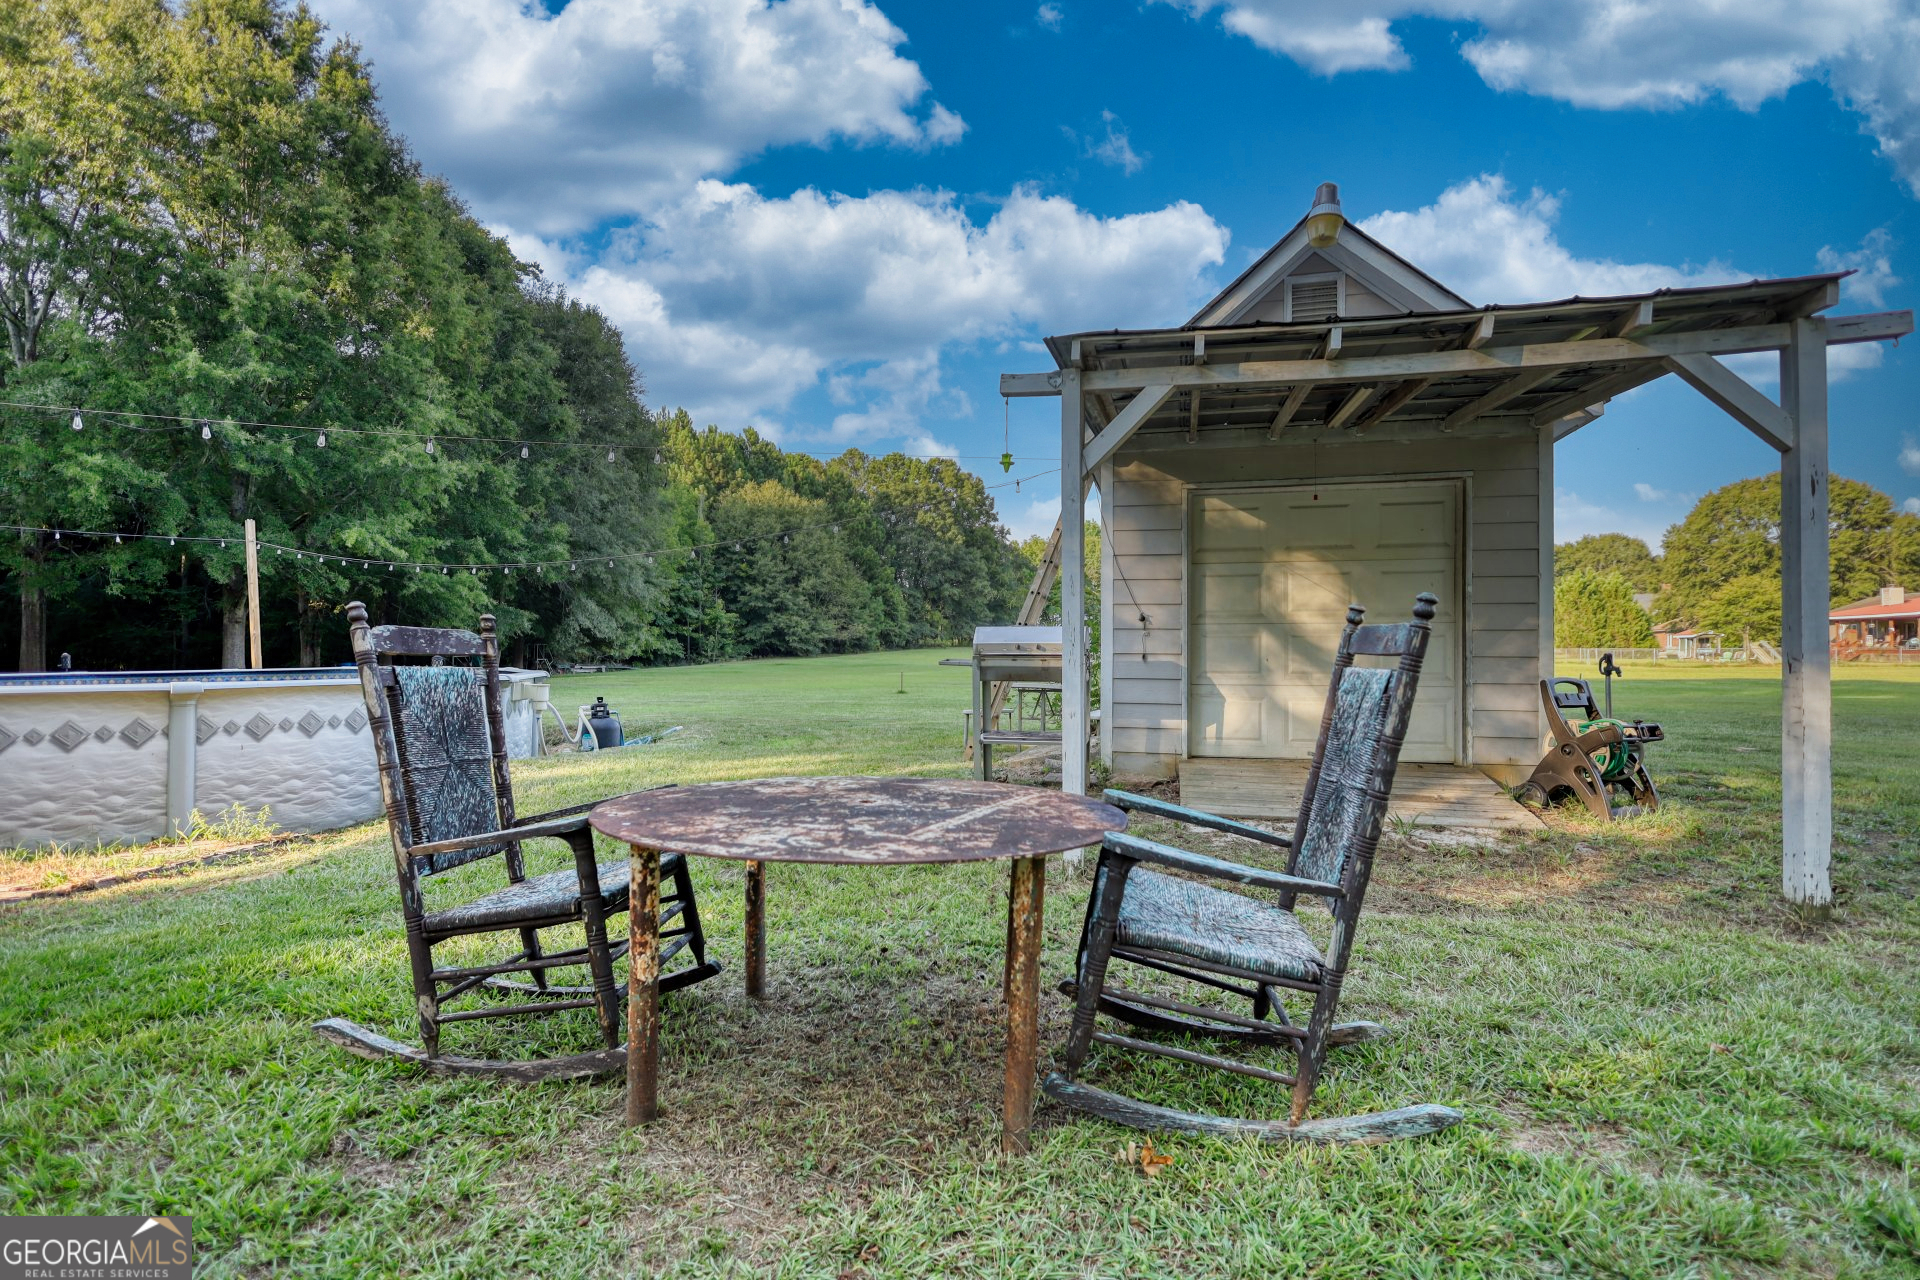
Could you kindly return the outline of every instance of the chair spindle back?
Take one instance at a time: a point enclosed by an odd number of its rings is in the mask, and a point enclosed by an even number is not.
[[[1411,622],[1391,625],[1363,625],[1364,611],[1359,605],[1350,606],[1334,663],[1326,706],[1296,824],[1289,874],[1343,885],[1346,897],[1328,902],[1336,916],[1357,917],[1370,872],[1437,607],[1437,597],[1424,592],[1417,597]],[[1393,668],[1355,667],[1357,655],[1398,657]],[[1293,907],[1292,894],[1281,905]]]

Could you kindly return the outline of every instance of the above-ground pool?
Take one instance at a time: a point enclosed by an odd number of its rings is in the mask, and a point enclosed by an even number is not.
[[[0,847],[140,842],[183,830],[195,809],[209,818],[237,803],[256,812],[265,805],[279,829],[298,832],[318,831],[367,820],[380,814],[381,803],[367,715],[355,667],[294,669],[0,674]],[[509,755],[524,758],[539,750],[538,707],[546,701],[546,673],[505,668],[502,673]]]

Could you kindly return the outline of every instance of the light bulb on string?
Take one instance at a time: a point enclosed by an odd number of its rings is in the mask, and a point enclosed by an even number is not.
[[[210,440],[213,434],[209,423],[202,419],[199,425],[200,429],[200,435],[203,440]]]
[[[530,452],[528,445],[523,443],[520,448],[520,456],[523,460],[529,458]]]
[[[430,436],[426,441],[424,446],[425,452],[431,455],[435,452],[435,442]]]
[[[327,433],[323,430],[316,435],[316,447],[324,449],[327,445]]]
[[[615,461],[615,449],[609,448],[606,454],[606,461],[610,462],[610,463]]]
[[[82,416],[77,408],[73,413],[71,421],[71,429],[76,432],[82,431],[84,427]]]
[[[121,535],[116,533],[114,536],[115,544],[121,544],[122,540]]]

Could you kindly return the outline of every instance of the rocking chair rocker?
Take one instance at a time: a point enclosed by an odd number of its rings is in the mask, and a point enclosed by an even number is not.
[[[479,631],[386,626],[370,629],[365,605],[354,601],[347,611],[367,709],[394,854],[423,1048],[407,1045],[340,1017],[315,1024],[319,1036],[365,1058],[403,1058],[443,1074],[478,1074],[524,1082],[618,1073],[626,1068],[618,1008],[626,988],[615,983],[614,962],[627,951],[628,939],[609,944],[606,917],[628,909],[628,863],[597,863],[587,804],[517,819],[508,768],[494,618],[482,616]],[[562,1057],[513,1061],[442,1055],[439,1035],[444,1024],[486,1018],[536,1016],[581,1008],[595,1009],[604,1048]],[[661,925],[679,917],[679,927],[662,930],[661,962],[689,948],[694,962],[660,979],[663,993],[719,974],[720,963],[709,960],[694,891],[682,856],[662,857]],[[429,912],[421,886],[424,878],[503,853],[509,884],[472,901]],[[455,937],[517,931],[521,950],[491,963],[435,968],[432,948]],[[520,845],[532,839],[562,839],[574,853],[572,867],[528,878]],[[551,953],[543,949],[539,930],[576,924],[584,927],[585,945]],[[521,997],[523,1001],[447,1011],[444,1005],[475,989]],[[552,969],[586,966],[591,986],[551,986]],[[426,659],[428,663],[396,664],[396,657]],[[530,983],[504,977],[526,973]]]
[[[1309,1120],[1305,1116],[1330,1048],[1387,1035],[1377,1023],[1333,1023],[1436,608],[1435,596],[1421,594],[1408,624],[1362,626],[1364,610],[1349,608],[1293,840],[1262,829],[1155,799],[1109,790],[1105,800],[1123,809],[1165,817],[1289,849],[1286,874],[1251,868],[1116,831],[1105,836],[1081,938],[1076,981],[1061,984],[1076,1002],[1061,1071],[1049,1075],[1041,1087],[1052,1099],[1103,1118],[1143,1129],[1253,1137],[1270,1141],[1372,1143],[1442,1131],[1464,1118],[1454,1109],[1424,1104],[1370,1115]],[[1196,1114],[1139,1101],[1076,1081],[1094,1042],[1221,1069],[1291,1087],[1291,1106],[1285,1122]],[[1099,1012],[1148,1030],[1207,1035],[1228,1042],[1292,1050],[1297,1067],[1290,1073],[1095,1028]],[[1106,984],[1115,959],[1251,998],[1251,1016]],[[1326,898],[1333,916],[1331,944],[1323,955],[1293,914],[1301,894]],[[1277,905],[1149,867],[1278,892]],[[1313,999],[1304,1027],[1288,1019],[1281,998],[1296,991]],[[1393,669],[1354,667],[1354,655],[1397,657]]]

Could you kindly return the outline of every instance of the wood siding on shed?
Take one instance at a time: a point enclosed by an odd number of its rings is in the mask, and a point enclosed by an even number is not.
[[[1538,683],[1542,650],[1539,443],[1534,433],[1463,434],[1414,440],[1320,440],[1317,434],[1257,447],[1183,446],[1121,451],[1101,496],[1109,538],[1103,586],[1103,753],[1117,776],[1171,778],[1186,750],[1187,498],[1191,486],[1462,477],[1467,491],[1466,745],[1470,763],[1505,781],[1518,781],[1539,757]],[[1365,601],[1376,618],[1397,617],[1411,602]]]

